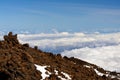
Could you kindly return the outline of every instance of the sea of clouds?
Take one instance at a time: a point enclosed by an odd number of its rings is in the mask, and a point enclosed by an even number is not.
[[[59,33],[46,33],[32,34],[26,33],[28,34],[18,34],[18,38],[21,43],[29,43],[31,47],[38,46],[38,48],[44,51],[51,52],[55,53],[53,54],[60,53],[62,56],[75,57],[86,61],[97,65],[107,70],[120,72],[120,32],[112,33],[107,33],[105,34],[97,32],[93,33],[75,33],[61,32]],[[1,39],[1,35],[0,37]]]
[[[63,55],[61,56],[75,57],[86,61],[97,65],[107,70],[120,72],[120,32],[114,33],[110,33],[106,34],[95,32],[97,33],[89,33],[91,34],[85,33],[74,33],[62,32],[60,33],[52,33],[46,34],[48,33],[31,34],[19,34],[18,37],[20,42],[23,43],[29,43],[31,47],[36,46],[40,47],[38,48],[44,51],[56,53],[60,53]]]
[[[103,34],[96,33],[92,34],[76,33],[60,32],[62,33],[44,34],[46,33],[34,34],[19,34],[18,37],[21,43],[28,43],[32,46],[37,46],[41,49],[46,51],[56,53],[60,53],[66,50],[70,50],[75,49],[87,47],[92,48],[105,46],[118,45],[120,42],[120,33]]]

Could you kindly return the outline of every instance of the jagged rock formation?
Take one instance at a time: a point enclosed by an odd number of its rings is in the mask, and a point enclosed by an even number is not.
[[[93,64],[88,63],[84,61],[77,59],[73,57],[69,58],[65,56],[63,57],[59,54],[54,54],[46,52],[44,52],[40,50],[39,51],[36,45],[34,48],[29,47],[29,44],[20,44],[18,40],[17,39],[17,35],[13,35],[11,31],[9,34],[4,36],[4,40],[2,41],[0,41],[0,79],[5,80],[44,80],[42,79],[47,80],[120,80],[120,73],[113,72],[107,71]],[[46,78],[43,74],[42,70],[38,71],[37,66],[35,65],[40,65],[38,66],[43,67],[44,66]]]
[[[33,59],[30,54],[26,52],[22,49],[21,50],[22,46],[19,43],[17,39],[17,35],[12,35],[11,31],[8,35],[9,36],[5,35],[4,37],[4,41],[1,41],[0,44],[1,42],[0,47],[0,79],[5,80],[40,80],[41,76],[40,77],[41,73],[38,70],[37,72],[35,65],[34,67],[34,63]]]

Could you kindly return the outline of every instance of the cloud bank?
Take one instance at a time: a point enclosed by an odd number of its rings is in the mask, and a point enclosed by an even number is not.
[[[120,40],[120,33],[103,34],[100,34],[96,32],[97,33],[91,34],[80,33],[76,33],[60,32],[62,33],[44,34],[46,33],[34,34],[19,34],[18,36],[21,43],[28,43],[32,46],[38,46],[40,49],[54,52],[58,52],[60,51],[57,50],[61,50],[60,53],[61,52],[65,50],[69,50],[77,48],[90,47],[90,48],[99,47],[112,45],[116,45],[119,44]]]
[[[107,46],[103,47],[91,48],[85,47],[87,48],[74,49],[70,51],[65,51],[61,53],[63,56],[73,57],[73,56],[75,57],[91,63],[96,64],[101,67],[107,70],[116,71],[120,72],[120,45],[116,46]]]
[[[58,33],[53,33],[49,34],[45,33],[35,34],[19,34],[18,37],[20,42],[23,43],[29,43],[31,47],[32,46],[37,46],[44,51],[46,51],[56,53],[61,53],[63,56],[74,57],[87,61],[91,63],[96,64],[99,66],[104,68],[105,69],[113,71],[118,71],[120,72],[120,39],[120,32],[115,33],[111,33],[105,34],[97,32],[95,33],[90,34],[86,33],[74,33],[62,32],[60,33],[56,32]]]

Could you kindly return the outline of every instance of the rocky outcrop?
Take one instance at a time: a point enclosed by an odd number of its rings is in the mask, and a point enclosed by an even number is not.
[[[20,48],[22,47],[19,43],[17,39],[17,35],[12,35],[12,33],[7,34],[9,35],[4,36],[4,41],[1,41],[0,43],[2,43],[0,47],[0,79],[5,80],[40,80],[41,76],[40,77],[41,73],[38,70],[37,72],[35,65],[34,67],[34,63],[33,59],[30,54]]]
[[[45,70],[46,70],[45,74],[48,75],[44,80],[63,80],[61,79],[68,80],[119,80],[120,78],[120,73],[113,72],[107,71],[93,64],[77,59],[73,57],[69,58],[65,56],[63,57],[59,54],[54,54],[46,52],[44,52],[38,49],[37,45],[33,48],[30,47],[29,44],[20,44],[18,40],[17,39],[17,35],[13,35],[11,31],[9,34],[4,36],[4,40],[2,41],[0,41],[0,79],[3,80],[39,80],[43,79],[43,72],[37,70],[37,66],[36,68],[35,64],[42,66],[46,66]],[[98,73],[99,71],[99,75]]]

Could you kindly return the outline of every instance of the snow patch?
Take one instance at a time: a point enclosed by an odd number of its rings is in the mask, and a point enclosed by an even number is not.
[[[56,76],[57,74],[58,76],[58,71],[56,70],[54,70]]]
[[[100,72],[96,69],[93,70],[97,73],[97,75],[101,76],[106,75]]]
[[[66,77],[64,79],[62,76],[58,76],[58,78],[60,78],[62,80],[72,80],[71,77],[66,73],[62,72],[60,73]],[[54,70],[55,74],[55,75],[59,75],[57,70]]]
[[[62,72],[61,73],[68,79],[66,80],[71,80],[70,76],[66,73]]]
[[[35,64],[36,67],[38,71],[39,71],[43,74],[41,74],[42,78],[41,80],[43,80],[48,77],[49,77],[51,73],[44,68],[47,68],[49,66],[43,66],[37,65]],[[47,73],[49,74],[46,74]]]
[[[84,65],[82,66],[88,68],[94,68],[92,66]]]
[[[60,78],[61,80],[65,80],[67,79],[60,77],[62,76],[58,76],[58,78]]]
[[[94,69],[94,70],[98,76],[102,76],[105,75],[107,77],[120,79],[119,75],[115,76],[116,75],[110,75],[110,72],[108,72],[105,74],[100,72],[96,69]]]

